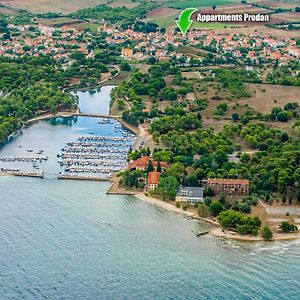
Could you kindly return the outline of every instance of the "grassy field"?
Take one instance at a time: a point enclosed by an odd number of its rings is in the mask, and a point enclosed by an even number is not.
[[[283,36],[291,38],[299,38],[300,34],[299,35],[299,30],[293,30],[295,31],[289,30],[289,31],[278,29],[268,27],[261,25],[256,25],[252,26],[248,26],[237,28],[239,29],[232,27],[234,28],[218,29],[217,32],[219,33],[232,34],[236,34],[238,29],[239,34],[252,35],[260,34],[267,35],[269,34],[276,37],[281,37]]]
[[[249,3],[255,3],[271,8],[275,9],[279,8],[284,9],[293,9],[300,4],[298,0],[250,0]]]
[[[242,101],[247,102],[250,106],[254,108],[254,109],[263,113],[270,113],[273,107],[277,106],[282,107],[289,102],[297,102],[300,106],[300,97],[299,99],[300,91],[300,87],[272,85],[248,84],[250,90],[253,96],[247,100]],[[276,100],[276,103],[273,101]]]
[[[123,1],[121,0],[117,1],[117,0],[107,5],[114,8],[119,7],[125,7],[129,9],[133,8],[139,4],[138,2],[128,1]]]
[[[214,5],[218,6],[232,4],[240,3],[240,1],[236,0],[221,0],[223,1],[217,0],[200,0],[202,1],[196,0],[195,0],[175,1],[169,0],[171,1],[166,1],[166,5],[169,7],[180,9],[183,9],[191,7],[199,8],[204,7],[212,6]]]
[[[176,9],[164,7],[160,7],[149,12],[146,17],[145,21],[152,21],[158,24],[159,26],[167,28],[171,28],[176,26],[175,20],[177,19],[181,11]]]
[[[204,122],[206,126],[211,126],[219,130],[223,127],[221,126],[231,121],[228,120],[235,111],[241,115],[249,111],[256,113],[260,112],[266,114],[270,113],[274,107],[279,107],[283,108],[286,103],[291,102],[296,102],[300,105],[300,100],[298,96],[300,93],[300,87],[257,84],[247,84],[249,90],[251,94],[250,98],[231,101],[226,99],[226,94],[222,95],[218,93],[224,98],[220,101],[215,101],[209,100],[207,109],[203,111]],[[294,119],[287,122],[264,122],[269,126],[285,131],[292,136],[296,137],[295,133],[292,127],[296,120]],[[216,106],[222,102],[228,103],[228,109],[226,116],[222,117],[218,120],[215,120],[211,117]],[[207,99],[211,99],[212,91],[209,85],[205,95]],[[199,96],[204,96],[202,91]],[[259,121],[251,121],[254,122],[261,122]],[[239,105],[235,106],[237,102]]]
[[[222,29],[231,28],[233,25],[227,23],[211,22],[204,23],[198,22],[193,22],[191,28],[204,29]]]
[[[72,24],[77,21],[79,22],[83,22],[80,20],[78,20],[70,18],[64,17],[60,17],[62,18],[44,19],[38,19],[38,22],[47,26],[58,26],[58,27],[63,24],[63,25],[67,25],[68,23]]]
[[[7,15],[17,15],[19,14],[15,9],[11,8],[4,7],[0,7],[0,13]]]
[[[105,0],[79,0],[73,1],[75,0],[5,0],[5,4],[10,7],[20,9],[24,9],[32,13],[41,13],[54,12],[59,13],[66,14],[77,11],[79,9],[87,8],[96,6],[101,4],[105,4],[109,1]]]

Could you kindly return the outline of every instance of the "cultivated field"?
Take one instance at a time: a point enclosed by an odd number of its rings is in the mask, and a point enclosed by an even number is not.
[[[117,0],[107,5],[114,8],[119,7],[125,7],[129,9],[133,8],[139,4],[138,2],[128,1]]]
[[[260,5],[264,5],[263,6],[275,9],[281,8],[282,9],[293,9],[300,4],[298,0],[265,0],[263,1],[251,0],[247,2],[253,3],[254,2]]]
[[[30,12],[35,13],[40,13],[55,12],[59,13],[66,14],[77,11],[79,9],[97,6],[98,5],[107,3],[107,0],[4,0],[3,4],[10,7],[20,9],[24,9]]]
[[[271,16],[271,20],[273,20],[273,23],[288,22],[299,22],[300,20],[300,13],[294,12],[284,12],[286,13],[275,14]]]
[[[238,14],[247,13],[252,14],[261,13],[261,14],[265,13],[269,13],[272,11],[271,10],[263,8],[251,6],[251,5],[244,4],[238,3],[240,4],[236,4],[217,6],[218,7],[214,10],[213,11],[211,7],[201,9],[201,11],[206,11],[210,13],[215,12],[227,14],[231,14],[240,13]]]
[[[18,15],[19,13],[15,10],[11,8],[4,7],[0,7],[0,13],[2,13],[6,15]]]
[[[64,17],[60,17],[62,18],[44,19],[46,18],[40,19],[38,19],[38,23],[48,26],[53,26],[55,27],[73,25],[77,23],[82,23],[82,20],[78,20],[70,18]]]
[[[169,0],[171,1],[166,1],[166,6],[179,9],[183,9],[191,7],[195,7],[196,8],[212,6],[214,5],[219,6],[223,5],[240,3],[240,1],[236,0],[221,0],[223,1],[217,0],[200,0],[202,1],[196,0],[189,0],[179,1],[175,1]]]
[[[240,34],[251,35],[261,34],[266,35],[271,35],[277,37],[281,37],[283,36],[291,38],[300,38],[300,30],[283,30],[279,29],[271,28],[261,25],[249,26],[239,27],[238,31]],[[236,28],[231,28],[227,27],[226,29],[216,29],[217,33],[221,33],[236,34],[237,30]]]
[[[167,28],[175,27],[176,24],[175,21],[178,17],[181,11],[176,9],[165,7],[160,7],[149,12],[146,16],[146,17],[145,21],[152,21],[158,24],[159,26]]]

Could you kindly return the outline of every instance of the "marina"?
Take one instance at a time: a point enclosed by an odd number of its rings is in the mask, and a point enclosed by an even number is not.
[[[133,147],[137,136],[113,117],[104,115],[109,107],[109,96],[106,100],[105,109],[101,105],[95,110],[95,103],[85,103],[85,101],[91,101],[91,97],[95,100],[97,95],[99,102],[99,92],[92,94],[85,92],[79,92],[80,116],[59,116],[54,118],[39,120],[29,126],[23,130],[23,134],[18,136],[9,143],[0,149],[0,171],[2,176],[11,175],[44,178],[51,178],[81,180],[110,181],[113,175],[127,167],[127,155],[129,150]]]
[[[122,137],[96,136],[82,136],[76,141],[67,143],[67,145],[62,149],[62,153],[56,156],[62,159],[57,162],[64,168],[64,175],[60,171],[60,175],[65,179],[69,178],[76,179],[102,180],[109,179],[113,176],[113,174],[127,167],[127,154],[134,143],[136,136],[130,133],[125,129],[120,130]],[[102,120],[97,123],[106,124],[111,124],[119,126],[116,121],[112,122],[107,122]],[[74,172],[77,176],[73,176]]]

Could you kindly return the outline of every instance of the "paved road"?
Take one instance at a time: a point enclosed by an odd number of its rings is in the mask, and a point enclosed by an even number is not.
[[[146,132],[144,128],[140,125],[139,126],[140,133],[136,139],[136,140],[132,147],[132,150],[139,150],[142,145],[143,147],[146,137]]]

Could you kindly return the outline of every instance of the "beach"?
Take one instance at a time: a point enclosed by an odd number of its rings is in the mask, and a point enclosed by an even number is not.
[[[184,216],[204,222],[209,223],[218,227],[210,229],[209,233],[211,236],[245,242],[261,242],[265,240],[259,234],[258,236],[240,235],[232,231],[222,230],[218,222],[208,218],[203,218],[199,217],[196,213],[190,211],[186,211],[180,208],[178,208],[172,203],[163,201],[150,196],[148,196],[142,193],[138,193],[133,196],[149,204],[157,206],[171,212],[184,215]],[[300,238],[300,233],[274,233],[271,241],[288,241],[295,240]]]
[[[180,208],[178,208],[172,203],[160,200],[156,198],[149,196],[148,196],[143,193],[138,193],[133,196],[149,204],[158,206],[159,207],[174,213],[181,214],[187,217],[208,223],[212,224],[213,225],[219,226],[219,225],[216,221],[212,220],[213,219],[199,217],[197,213],[188,210],[184,210]]]

